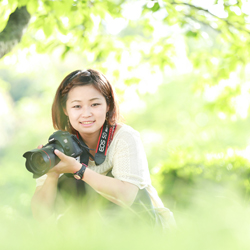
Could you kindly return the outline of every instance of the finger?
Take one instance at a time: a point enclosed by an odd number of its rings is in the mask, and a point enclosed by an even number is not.
[[[55,148],[54,153],[61,159],[59,160],[64,160],[66,157],[66,155],[60,151],[56,149]]]
[[[39,149],[40,149],[44,146],[42,144],[37,147]]]

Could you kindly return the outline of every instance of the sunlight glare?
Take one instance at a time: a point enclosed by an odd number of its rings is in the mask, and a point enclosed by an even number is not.
[[[204,99],[208,101],[208,102],[212,102],[216,100],[225,89],[227,87],[234,89],[238,86],[239,82],[239,80],[236,73],[234,72],[233,71],[230,75],[230,78],[225,80],[225,79],[220,80],[218,84],[213,86],[208,85],[208,83],[205,87],[204,94]]]
[[[245,149],[241,150],[235,150],[236,155],[241,156],[246,159],[250,161],[250,145],[248,145]]]
[[[148,151],[152,151],[152,148],[157,145],[161,145],[164,142],[162,134],[156,132],[148,129],[143,129],[145,130],[142,130],[140,134],[141,134],[141,138],[143,143],[144,146],[145,144],[145,149]]]
[[[241,9],[237,6],[231,6],[230,9],[232,11],[237,15],[240,16],[242,13]]]
[[[127,113],[132,112],[139,113],[144,111],[146,107],[146,105],[144,101],[142,101],[136,92],[137,86],[133,85],[126,88],[124,95],[124,100],[120,105],[120,109],[122,113]]]
[[[5,98],[3,94],[3,93],[0,92],[0,107],[1,107],[0,111],[0,115],[7,115],[9,112],[9,108]]]
[[[127,2],[123,4],[122,9],[122,14],[126,19],[131,20],[136,20],[140,19],[142,10],[142,6],[146,3],[143,1],[136,1],[134,2],[130,1],[132,2]]]
[[[242,0],[242,6],[241,11],[246,14],[249,15],[250,15],[250,1],[248,1],[244,0],[243,2]]]
[[[67,17],[62,17],[60,18],[64,26],[67,27],[69,26],[69,18]]]
[[[140,94],[144,94],[149,93],[154,94],[158,90],[159,84],[160,86],[163,82],[163,77],[162,73],[158,67],[153,67],[147,63],[140,65],[136,71],[136,74],[141,80],[138,85],[138,90]]]
[[[248,116],[248,112],[250,105],[250,92],[249,94],[250,86],[250,82],[246,82],[246,83],[241,85],[241,94],[235,97],[234,99],[234,103],[236,112],[242,119],[246,119]]]
[[[66,43],[68,43],[71,39],[72,41],[73,37],[72,33],[69,32],[67,35],[64,35],[60,33],[57,34],[57,36],[61,42]]]
[[[220,18],[226,18],[228,17],[228,13],[225,11],[224,6],[224,1],[218,1],[218,4],[216,4],[212,6],[209,8],[209,12],[210,12],[215,15],[219,17]]]
[[[4,64],[7,65],[13,65],[17,63],[17,56],[14,54],[10,55],[6,55],[3,59]]]
[[[107,30],[110,34],[115,35],[116,35],[122,31],[128,24],[128,20],[127,20],[123,18],[113,18],[109,15],[106,15],[105,21]]]
[[[221,120],[225,120],[227,117],[227,116],[224,112],[220,112],[219,111],[218,116]]]

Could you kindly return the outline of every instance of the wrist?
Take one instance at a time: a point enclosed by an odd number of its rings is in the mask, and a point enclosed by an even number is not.
[[[74,173],[74,178],[78,180],[82,180],[84,176],[84,175],[87,165],[86,165],[83,163],[81,163],[81,168],[77,171]]]
[[[80,170],[82,166],[82,164],[80,162],[76,161],[76,162],[73,166],[72,170],[72,174],[73,174]]]
[[[54,171],[49,172],[47,173],[47,177],[54,179],[58,179],[60,174]]]

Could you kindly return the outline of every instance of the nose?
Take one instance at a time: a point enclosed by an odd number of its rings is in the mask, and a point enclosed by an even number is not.
[[[83,106],[81,115],[84,119],[85,118],[92,116],[92,115],[91,111],[89,107],[84,107]]]

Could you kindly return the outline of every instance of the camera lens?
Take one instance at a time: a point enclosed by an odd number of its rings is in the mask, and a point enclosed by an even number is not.
[[[51,159],[50,155],[52,155],[52,158],[54,158],[53,151],[48,153],[44,151],[34,152],[30,157],[30,162],[32,166],[30,167],[32,168],[34,173],[45,174],[51,167]]]
[[[36,165],[42,167],[45,163],[43,157],[41,153],[35,153],[32,155],[32,159],[35,166]]]
[[[46,170],[50,169],[51,163],[50,159],[49,161],[49,156],[47,154],[43,154],[40,152],[36,153],[34,153],[31,157],[32,161],[32,165],[35,166],[36,166],[37,170],[42,173],[46,171],[47,172]]]
[[[63,132],[59,130],[59,131],[54,132],[49,138],[49,143],[47,144],[43,147],[39,149],[34,149],[30,151],[24,152],[23,157],[27,159],[25,165],[28,171],[33,173],[33,178],[37,178],[45,174],[52,168],[57,164],[60,162],[60,158],[54,153],[55,148],[65,154],[63,145],[66,144],[65,147],[67,150],[67,144],[69,139],[72,140],[69,133],[65,131]],[[80,155],[81,151],[77,156]],[[74,152],[73,148],[72,151]],[[71,151],[67,152],[70,153]]]

